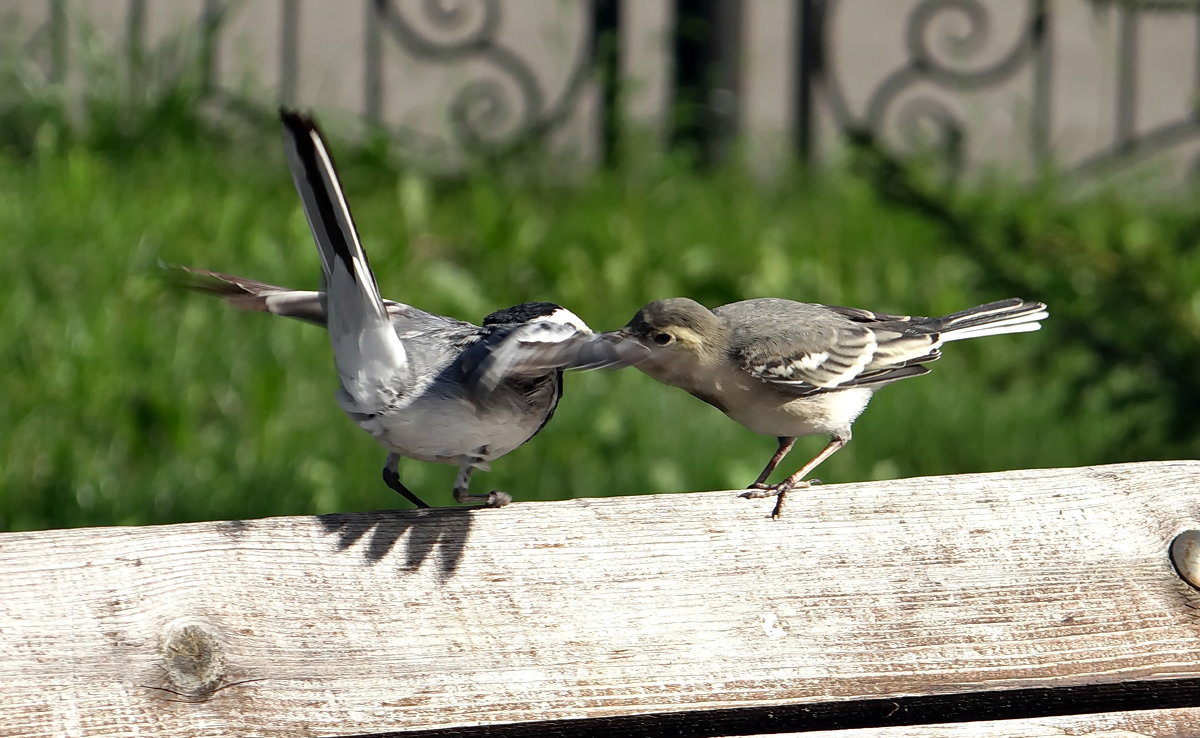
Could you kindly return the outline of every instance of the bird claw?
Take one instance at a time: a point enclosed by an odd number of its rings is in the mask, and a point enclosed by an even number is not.
[[[491,490],[486,496],[484,507],[495,508],[506,506],[512,502],[512,497],[508,493],[498,490]]]
[[[745,499],[756,499],[777,496],[781,490],[774,486],[764,485],[760,486],[756,485],[752,485],[746,492],[741,493],[739,497]]]
[[[774,497],[793,490],[821,484],[819,479],[797,481],[788,485],[786,481],[775,484],[757,483],[749,485],[746,491],[740,494],[739,498],[752,499]]]
[[[755,482],[747,486],[747,491],[738,496],[745,499],[753,499],[776,496],[779,492],[780,484],[770,484],[763,482]]]
[[[758,483],[752,484],[746,492],[741,493],[739,497],[745,499],[755,499],[771,497],[776,497],[777,501],[771,514],[772,519],[779,519],[782,514],[783,506],[789,492],[799,489],[821,484],[819,479],[810,479],[790,483],[786,480],[773,485]]]

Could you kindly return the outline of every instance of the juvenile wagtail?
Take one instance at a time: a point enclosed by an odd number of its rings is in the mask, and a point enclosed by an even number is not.
[[[397,469],[400,457],[459,466],[453,490],[456,502],[478,501],[495,508],[511,502],[508,493],[469,494],[471,472],[524,444],[550,420],[562,394],[562,370],[628,365],[648,353],[637,344],[611,335],[596,335],[571,311],[548,302],[526,303],[492,313],[478,326],[381,298],[325,142],[313,120],[294,112],[281,111],[287,160],[321,260],[324,291],[298,291],[207,270],[183,268],[194,277],[189,287],[221,296],[235,306],[308,321],[328,328],[340,385],[336,398],[344,412],[389,451],[382,474],[386,484],[418,507],[428,506],[400,482]]]
[[[743,498],[778,496],[772,516],[779,517],[788,491],[810,484],[801,480],[851,439],[851,427],[878,388],[895,381],[929,372],[925,364],[939,358],[942,343],[976,337],[1034,331],[1048,315],[1046,304],[1014,298],[982,305],[939,318],[883,314],[860,309],[804,303],[774,298],[751,299],[710,309],[688,298],[671,298],[646,304],[617,335],[637,341],[649,350],[649,357],[636,364],[641,371],[662,382],[685,390],[754,432],[778,437],[778,448]],[[827,446],[800,469],[776,485],[765,482],[801,435],[828,434],[831,439]]]

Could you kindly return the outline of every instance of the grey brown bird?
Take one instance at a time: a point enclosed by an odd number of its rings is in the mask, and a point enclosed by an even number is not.
[[[809,485],[804,478],[851,439],[851,427],[878,388],[896,381],[930,372],[926,364],[939,358],[943,343],[971,338],[1037,330],[1048,314],[1045,304],[1016,298],[985,304],[942,317],[916,317],[773,298],[750,299],[710,309],[688,298],[672,298],[648,303],[617,335],[637,341],[650,352],[636,367],[663,383],[684,389],[754,432],[778,437],[778,449],[742,497],[778,497],[772,515],[778,518],[789,490]],[[767,479],[793,446],[798,436],[827,434],[831,441],[813,459],[778,484],[767,484]]]
[[[418,507],[428,506],[400,482],[397,468],[400,457],[459,466],[453,492],[456,502],[480,501],[495,508],[512,501],[508,493],[469,494],[471,472],[524,444],[550,420],[561,397],[563,370],[626,366],[648,353],[635,343],[593,333],[582,320],[561,306],[546,302],[525,303],[492,313],[479,326],[382,298],[362,247],[329,152],[315,122],[300,114],[281,110],[287,160],[320,256],[324,288],[321,292],[293,290],[217,272],[183,268],[191,277],[190,287],[218,295],[235,306],[303,320],[327,327],[339,381],[337,400],[345,413],[389,451],[383,470],[385,483]]]

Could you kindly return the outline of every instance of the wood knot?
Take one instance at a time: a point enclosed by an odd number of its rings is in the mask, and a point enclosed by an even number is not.
[[[218,688],[226,673],[226,661],[215,629],[204,623],[190,620],[173,623],[166,629],[161,647],[165,671],[172,691],[191,698],[205,698]]]
[[[1193,588],[1200,589],[1200,531],[1194,530],[1186,530],[1175,537],[1170,546],[1170,557],[1179,576]]]

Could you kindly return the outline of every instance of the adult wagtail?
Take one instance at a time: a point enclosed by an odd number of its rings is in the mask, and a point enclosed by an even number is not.
[[[643,358],[647,352],[636,343],[593,332],[569,310],[548,302],[526,303],[492,313],[479,326],[381,298],[325,142],[313,120],[294,112],[281,111],[287,160],[319,253],[323,276],[324,291],[299,291],[207,270],[183,268],[195,278],[186,286],[221,296],[235,306],[308,321],[328,328],[340,385],[336,398],[345,413],[389,451],[382,474],[386,484],[418,507],[428,506],[400,482],[397,469],[400,457],[459,466],[453,491],[456,502],[479,501],[496,508],[512,501],[508,493],[469,494],[471,472],[524,444],[550,420],[562,394],[562,370],[623,366]]]
[[[710,309],[686,297],[655,301],[642,308],[617,335],[639,341],[651,354],[636,366],[660,382],[684,389],[754,432],[778,437],[778,448],[743,498],[778,496],[772,516],[779,517],[788,491],[809,485],[803,478],[851,439],[851,426],[866,407],[874,392],[885,384],[931,371],[923,365],[939,358],[943,343],[982,336],[1034,331],[1048,315],[1045,304],[1014,298],[982,305],[942,317],[914,317],[771,298],[751,299]],[[776,485],[765,482],[800,436],[826,433],[831,439],[827,446],[803,467]]]

